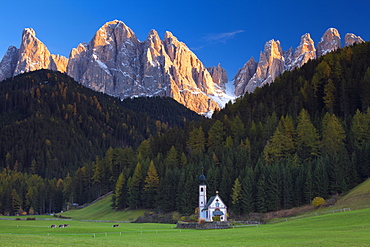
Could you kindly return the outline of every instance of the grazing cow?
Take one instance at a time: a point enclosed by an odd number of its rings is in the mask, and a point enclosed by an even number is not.
[[[56,225],[54,224],[49,227],[51,228],[56,228]]]
[[[64,227],[68,227],[70,225],[68,224],[64,224]]]
[[[64,228],[64,224],[60,224],[62,225],[59,225],[59,228]]]
[[[120,225],[116,224],[111,227],[118,227]]]

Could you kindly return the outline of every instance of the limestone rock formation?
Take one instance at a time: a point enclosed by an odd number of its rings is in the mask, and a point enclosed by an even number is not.
[[[30,28],[23,29],[21,48],[10,47],[0,63],[0,80],[25,72],[41,69],[57,70],[66,73],[82,84],[97,91],[103,92],[113,96],[117,96],[122,98],[140,96],[170,96],[187,107],[201,114],[209,113],[221,106],[214,99],[223,97],[225,89],[223,84],[227,81],[226,72],[219,67],[215,72],[215,81],[202,63],[190,49],[170,32],[166,32],[164,40],[160,39],[156,31],[152,30],[145,41],[140,42],[133,31],[121,21],[116,20],[104,24],[95,34],[89,43],[82,43],[71,50],[69,59],[62,56],[51,54],[45,45],[37,38],[34,30]]]
[[[4,57],[0,65],[0,80],[8,78],[25,72],[37,70],[42,69],[49,69],[58,70],[65,73],[68,59],[62,56],[50,54],[50,53],[46,46],[37,38],[34,30],[30,28],[25,28],[22,33],[22,39],[20,48],[10,47]]]
[[[10,46],[7,51],[2,60],[0,63],[0,81],[4,80],[4,79],[12,77],[16,66],[17,66],[18,54],[18,50],[16,47],[12,46]]]
[[[337,29],[333,28],[329,28],[324,34],[321,39],[317,46],[316,51],[317,49],[317,57],[319,57],[328,53],[332,51],[334,51],[340,48],[341,48],[341,40],[340,35]]]
[[[293,55],[292,62],[289,67],[289,70],[293,70],[293,69],[301,67],[302,65],[306,63],[311,59],[315,59],[316,57],[316,50],[314,45],[314,41],[311,38],[309,33],[306,33],[301,37],[300,44],[296,49]]]
[[[68,58],[64,57],[65,56],[51,54],[50,64],[49,69],[62,72],[62,73],[66,72],[66,70],[68,63]]]
[[[23,29],[21,47],[20,45],[18,60],[17,65],[15,69],[14,74],[15,75],[26,72],[45,68],[49,68],[50,62],[50,58],[51,54],[45,45],[38,39],[36,37],[34,30],[30,28]]]
[[[310,60],[341,48],[341,39],[338,30],[334,28],[329,28],[322,37],[316,48],[313,41],[308,33],[304,34],[301,38],[299,46],[295,49],[294,54],[292,48],[285,52],[282,51],[278,41],[271,40],[265,44],[264,51],[261,53],[257,68],[255,69],[255,63],[253,58],[246,63],[238,72],[234,78],[235,92],[235,96],[240,96],[248,92],[253,92],[257,88],[272,82],[274,79],[285,71],[293,70],[302,66]],[[345,44],[348,45],[364,42],[362,38],[353,34],[347,34]]]
[[[354,35],[356,34],[351,33],[347,33],[345,36],[345,46],[349,46],[351,45],[366,42],[359,36]]]
[[[225,85],[227,82],[228,84],[228,77],[225,69],[220,66],[222,65],[218,64],[217,66],[212,67],[208,67],[207,69],[209,72],[212,78],[214,83],[221,89],[224,91],[226,90]]]
[[[88,44],[83,43],[71,51],[67,68],[67,73],[80,83],[95,90],[122,98],[138,96],[170,96],[187,107],[201,114],[218,109],[219,105],[210,97],[217,94],[213,80],[210,74],[193,52],[169,32],[166,32],[163,42],[155,30],[151,30],[146,40],[140,43],[132,30],[120,21],[116,20],[107,23],[100,28]]]
[[[123,23],[116,21],[106,23],[100,28],[88,44],[83,43],[71,51],[67,68],[67,74],[71,76],[77,81],[93,90],[102,92],[116,96],[120,96],[130,89],[136,93],[140,79],[136,77],[139,73],[139,66],[140,62],[137,55],[139,52],[140,45],[138,40],[132,30]]]
[[[242,69],[240,69],[234,78],[234,83],[235,89],[234,93],[238,96],[243,95],[246,93],[245,88],[246,90],[246,86],[255,73],[257,69],[258,61],[257,63],[253,57],[245,63]]]
[[[284,53],[280,45],[280,41],[276,41],[272,39],[271,41],[266,42],[264,47],[264,51],[260,53],[260,60],[258,63],[257,68],[255,73],[246,86],[245,91],[248,92],[253,92],[257,87],[261,87],[267,84],[272,83],[275,78],[281,74],[284,70],[284,66],[285,62]]]

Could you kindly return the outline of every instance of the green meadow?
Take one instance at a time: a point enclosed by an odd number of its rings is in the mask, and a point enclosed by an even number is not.
[[[280,223],[255,226],[247,226],[231,228],[226,230],[177,230],[173,224],[149,224],[119,223],[118,229],[111,226],[115,223],[101,222],[88,222],[77,220],[66,221],[56,220],[0,220],[0,238],[1,246],[370,246],[370,209],[357,210],[286,221]],[[71,224],[65,228],[50,228],[51,223],[57,225],[65,223]]]
[[[109,196],[85,208],[73,210],[63,213],[63,216],[72,217],[72,220],[60,220],[47,216],[36,216],[36,220],[26,220],[27,216],[19,217],[23,220],[15,220],[16,217],[8,217],[0,216],[10,220],[0,220],[0,246],[370,246],[370,178],[352,190],[338,201],[333,207],[316,210],[318,216],[306,215],[311,217],[279,219],[274,221],[279,223],[249,226],[238,226],[224,230],[194,230],[176,229],[174,224],[154,224],[118,223],[120,227],[112,228],[115,223],[103,221],[126,221],[137,218],[145,212],[140,210],[119,212],[111,210],[110,205],[111,196]],[[64,224],[70,224],[65,228],[49,228],[53,224],[57,225]],[[343,208],[358,209],[342,212],[336,210]],[[81,219],[96,220],[102,221],[85,221]],[[44,217],[51,218],[45,221]],[[328,213],[330,209],[334,213]]]
[[[80,209],[76,209],[65,212],[62,215],[66,217],[70,217],[74,219],[81,220],[98,220],[119,221],[131,221],[136,220],[138,216],[144,215],[145,210],[138,210],[118,211],[112,210],[110,205],[112,202],[112,195],[110,195],[85,208]]]

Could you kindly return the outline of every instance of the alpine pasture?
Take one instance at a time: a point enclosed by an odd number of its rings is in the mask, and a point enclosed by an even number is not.
[[[1,246],[370,246],[370,202],[369,198],[370,184],[370,178],[340,199],[333,207],[320,209],[301,218],[288,218],[275,221],[280,223],[246,226],[237,225],[225,230],[194,230],[176,229],[176,224],[134,223],[113,222],[113,219],[123,221],[142,215],[142,211],[132,211],[121,212],[119,217],[116,212],[109,210],[109,196],[83,209],[71,210],[62,215],[74,218],[70,220],[62,220],[48,216],[36,216],[36,220],[27,220],[27,215],[18,220],[14,217],[0,216],[0,240]],[[342,212],[337,207],[357,209]],[[57,228],[62,224],[70,224],[64,228]],[[85,221],[81,219],[93,220],[93,218],[101,221]],[[56,228],[49,227],[56,224]],[[113,227],[116,223],[119,227]],[[102,220],[109,220],[109,223]]]
[[[117,223],[105,222],[89,222],[77,220],[64,221],[58,220],[0,220],[0,240],[2,246],[369,246],[370,240],[370,208],[359,210],[328,214],[312,217],[285,221],[280,223],[255,226],[239,226],[225,230],[192,230],[176,229],[174,224],[152,224],[118,223],[120,227],[111,227]],[[70,225],[65,228],[49,228],[53,224],[57,225],[65,223]]]

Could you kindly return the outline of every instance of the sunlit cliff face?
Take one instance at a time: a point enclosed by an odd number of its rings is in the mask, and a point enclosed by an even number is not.
[[[65,73],[68,59],[64,57],[57,55],[51,55],[47,48],[40,40],[36,38],[36,34],[34,30],[30,28],[25,28],[22,34],[22,40],[19,52],[18,60],[17,65],[15,69],[14,74],[15,75],[26,72],[31,71],[42,69],[49,69],[58,70]]]

